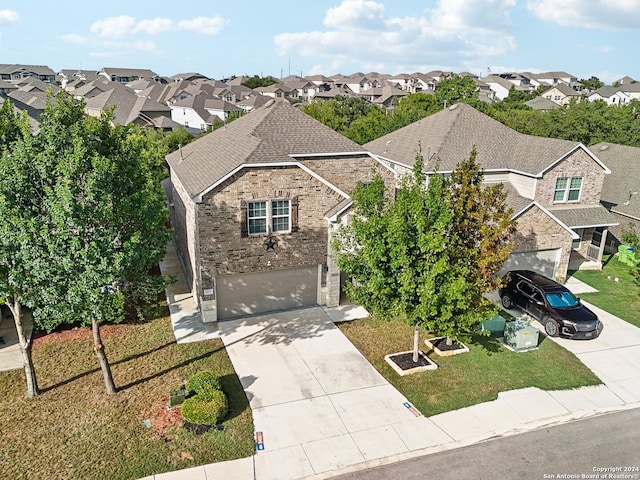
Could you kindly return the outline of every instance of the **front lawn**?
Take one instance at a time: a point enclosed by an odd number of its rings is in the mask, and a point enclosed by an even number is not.
[[[144,324],[103,326],[103,338],[119,393],[110,397],[105,392],[103,378],[93,351],[90,329],[82,329],[62,334],[51,334],[34,340],[34,360],[38,381],[43,393],[36,399],[27,399],[23,370],[0,372],[0,428],[2,443],[0,450],[0,470],[4,479],[137,479],[148,475],[252,455],[254,450],[252,415],[244,392],[221,341],[217,340],[176,345],[169,318],[163,317]],[[229,398],[230,412],[221,431],[214,431],[198,436],[176,427],[179,421],[178,411],[165,409],[169,393],[194,373],[202,370],[212,370],[221,376],[223,387]],[[146,428],[142,422],[147,419],[151,420],[151,428]]]
[[[437,370],[402,376],[398,375],[383,359],[386,354],[412,349],[413,328],[397,319],[388,322],[372,318],[338,324],[339,328],[373,365],[391,383],[427,417],[445,412],[496,399],[499,392],[528,387],[536,387],[546,390],[560,390],[600,384],[600,380],[572,354],[550,340],[542,340],[538,350],[521,353],[510,352],[491,337],[476,337],[469,346],[471,352],[447,357],[440,357],[433,353],[428,356],[440,366]],[[423,340],[433,336],[421,331],[421,349],[426,350]]]
[[[585,293],[578,295],[584,300],[640,328],[640,287],[634,281],[631,271],[631,267],[619,261],[616,256],[611,255],[603,257],[604,265],[603,270],[586,270],[571,272],[572,276],[584,282],[598,290],[598,293]],[[614,281],[618,277],[618,282]]]

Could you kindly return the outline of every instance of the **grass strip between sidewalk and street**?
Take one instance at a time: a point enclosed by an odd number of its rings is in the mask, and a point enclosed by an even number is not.
[[[254,454],[253,425],[250,407],[221,340],[176,345],[169,317],[162,317],[146,323],[108,326],[102,328],[105,347],[119,392],[111,396],[106,394],[101,371],[94,353],[90,329],[80,329],[43,336],[34,340],[33,356],[39,385],[44,392],[36,399],[27,399],[23,370],[0,372],[0,431],[2,435],[0,454],[0,469],[3,478],[22,479],[71,479],[96,480],[137,479],[148,475],[249,456]],[[230,410],[222,431],[212,431],[196,436],[180,426],[179,410],[166,408],[169,393],[180,387],[187,378],[201,370],[210,370],[220,375],[223,388],[228,397]],[[151,421],[150,429],[142,425],[145,418]]]
[[[380,373],[393,385],[426,417],[496,399],[499,392],[528,387],[537,387],[544,390],[561,390],[601,384],[599,378],[574,355],[541,334],[539,348],[528,352],[513,352],[504,347],[494,338],[477,336],[467,344],[471,352],[445,357],[441,357],[427,349],[423,340],[437,336],[421,332],[421,350],[439,365],[439,369],[402,376],[398,375],[384,360],[384,355],[412,349],[413,328],[400,319],[385,321],[372,317],[338,324],[340,329]]]

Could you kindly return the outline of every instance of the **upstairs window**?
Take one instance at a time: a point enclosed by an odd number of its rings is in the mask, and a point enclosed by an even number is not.
[[[248,233],[251,235],[267,234],[267,201],[252,201],[248,203],[247,219],[248,223]]]
[[[558,177],[556,182],[553,201],[557,203],[574,202],[579,201],[581,196],[581,190],[583,182],[583,177]]]
[[[241,236],[256,236],[270,234],[277,234],[298,232],[298,196],[291,199],[258,200],[246,201],[241,201],[241,211],[242,215],[241,226]]]
[[[290,229],[290,209],[289,200],[273,200],[271,203],[272,231],[273,233],[284,232],[288,232]]]

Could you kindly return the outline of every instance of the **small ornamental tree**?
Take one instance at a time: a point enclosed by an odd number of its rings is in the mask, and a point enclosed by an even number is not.
[[[514,226],[505,202],[506,196],[499,186],[486,188],[481,185],[482,177],[473,151],[470,158],[458,166],[449,179],[438,173],[431,175],[427,183],[423,168],[423,156],[418,152],[412,175],[404,177],[393,201],[379,176],[370,185],[361,185],[353,191],[352,221],[337,232],[333,245],[339,268],[352,278],[346,285],[346,293],[350,298],[366,307],[372,314],[384,318],[403,316],[414,328],[413,361],[418,362],[419,331],[420,325],[447,336],[449,343],[479,329],[479,321],[492,314],[492,306],[482,295],[497,286],[494,276],[510,252],[510,239]]]

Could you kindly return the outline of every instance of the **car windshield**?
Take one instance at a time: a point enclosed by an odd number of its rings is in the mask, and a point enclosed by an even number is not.
[[[550,306],[556,308],[563,308],[574,307],[579,304],[578,299],[570,292],[567,291],[563,292],[559,292],[549,293],[545,294],[545,295]]]

